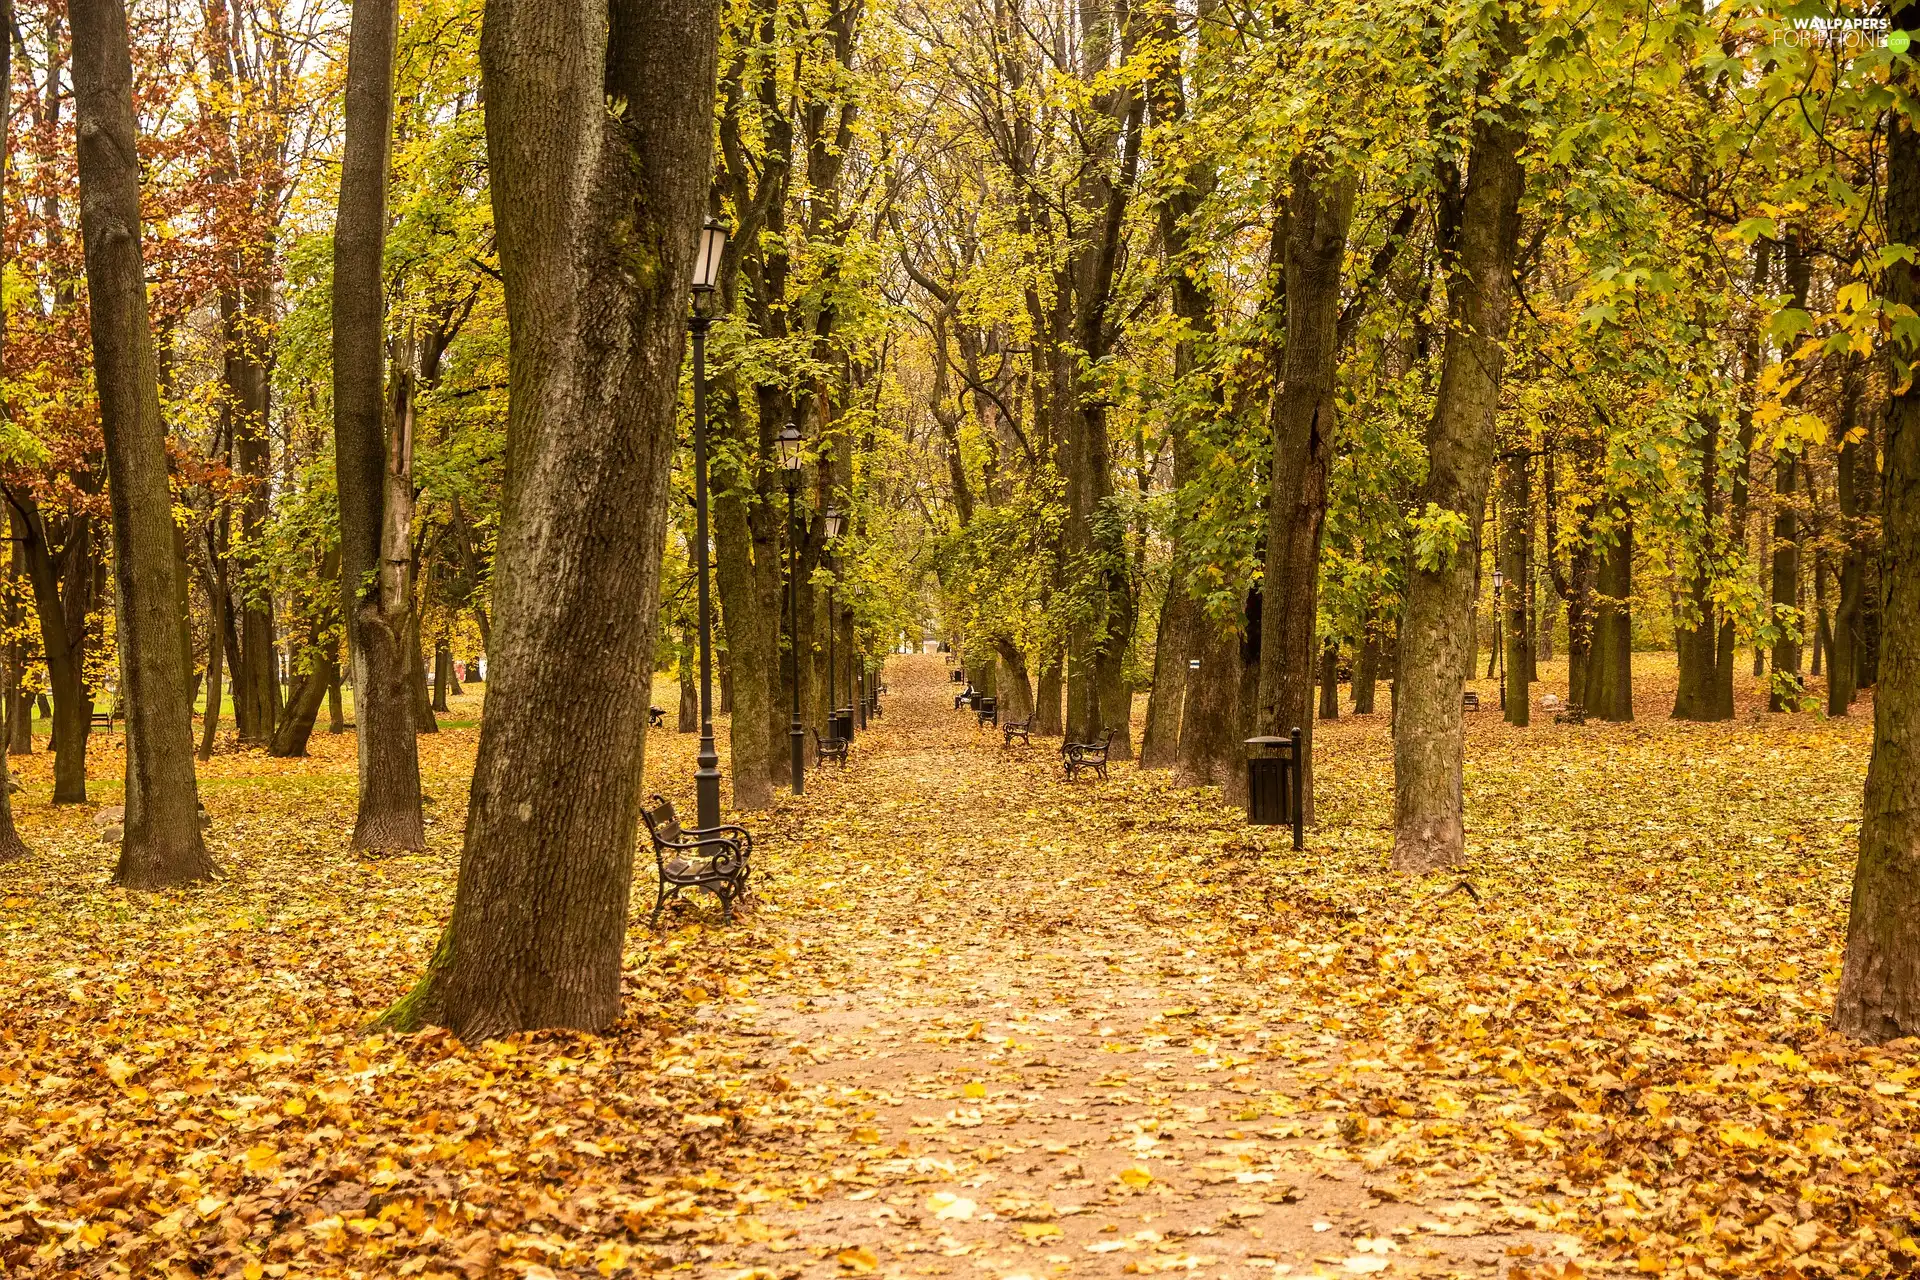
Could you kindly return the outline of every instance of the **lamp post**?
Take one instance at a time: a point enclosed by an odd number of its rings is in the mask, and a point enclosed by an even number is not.
[[[1494,641],[1499,684],[1499,704],[1503,711],[1506,707],[1506,683],[1504,677],[1504,658],[1502,589],[1504,584],[1504,575],[1497,567],[1492,575],[1494,618]]]
[[[795,514],[795,504],[803,460],[803,440],[796,424],[789,423],[777,439],[787,495],[789,544],[788,561],[788,606],[792,699],[790,735],[791,753],[791,791],[800,796],[804,791],[804,732],[801,718],[798,653],[798,600],[797,555],[799,538]]]
[[[837,738],[851,738],[852,722],[851,707],[843,725],[837,698],[837,676],[834,645],[837,626],[836,599],[836,579],[830,576],[827,591],[827,701],[832,735]],[[835,507],[829,506],[823,514],[824,534],[829,553],[844,529],[845,515]],[[837,565],[829,558],[828,569],[837,576]]]
[[[700,678],[699,693],[701,726],[696,773],[696,825],[702,829],[720,825],[720,776],[712,719],[711,682],[711,614],[707,443],[705,409],[706,380],[704,362],[706,332],[711,322],[717,274],[729,232],[722,224],[709,218],[701,231],[692,284],[693,301],[690,324],[693,352],[696,515],[696,549]]]

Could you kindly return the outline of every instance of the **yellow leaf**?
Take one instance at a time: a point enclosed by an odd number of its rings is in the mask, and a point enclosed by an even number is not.
[[[1845,1144],[1838,1140],[1838,1130],[1832,1125],[1813,1125],[1803,1130],[1799,1137],[1799,1144],[1811,1154],[1829,1158],[1841,1158],[1848,1152]]]
[[[259,1173],[269,1170],[278,1165],[281,1153],[271,1145],[259,1144],[248,1149],[245,1156],[245,1167],[249,1173]]]
[[[1030,1244],[1061,1236],[1063,1231],[1057,1226],[1049,1223],[1030,1223],[1020,1225],[1019,1232]]]
[[[117,1055],[108,1059],[104,1065],[105,1072],[115,1084],[123,1084],[139,1070]]]
[[[962,1093],[966,1098],[985,1098],[987,1091],[985,1085],[979,1082],[968,1082],[963,1086]]]
[[[932,1193],[926,1202],[928,1210],[938,1218],[952,1220],[969,1220],[973,1217],[976,1207],[975,1201],[945,1191]]]
[[[1731,1146],[1758,1148],[1767,1145],[1769,1140],[1765,1134],[1754,1127],[1734,1122],[1726,1122],[1721,1125],[1718,1131],[1722,1141]]]
[[[1123,1183],[1135,1188],[1143,1188],[1149,1185],[1153,1180],[1153,1175],[1148,1170],[1136,1166],[1123,1169],[1118,1176]]]
[[[302,1098],[295,1097],[286,1101],[282,1108],[283,1113],[290,1117],[297,1117],[305,1114],[307,1110],[307,1102]]]
[[[870,1273],[877,1269],[878,1259],[873,1253],[862,1247],[852,1247],[836,1253],[836,1259],[842,1267],[859,1274]]]

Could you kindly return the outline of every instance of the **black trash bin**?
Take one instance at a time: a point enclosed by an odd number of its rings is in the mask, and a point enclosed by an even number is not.
[[[979,699],[975,707],[978,723],[982,726],[989,724],[997,725],[997,698],[993,696],[986,696]]]
[[[854,712],[852,706],[837,709],[831,717],[832,735],[839,739],[850,742],[854,739]]]
[[[1303,849],[1303,733],[1297,726],[1288,737],[1261,736],[1248,739],[1248,822],[1253,825],[1292,825],[1294,849]]]

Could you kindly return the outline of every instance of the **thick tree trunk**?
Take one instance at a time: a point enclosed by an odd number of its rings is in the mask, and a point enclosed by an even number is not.
[[[140,239],[140,179],[126,15],[119,0],[74,0],[69,9],[73,38],[81,207],[92,343],[112,507],[114,583],[122,697],[127,713],[125,812],[115,883],[129,888],[158,889],[210,878],[215,870],[202,841],[190,724],[184,714],[188,676],[179,640],[171,495]]]
[[[1034,713],[1035,699],[1025,655],[1010,640],[997,638],[994,643],[999,660],[999,669],[996,673],[997,696],[1002,719],[1024,720]]]
[[[1306,750],[1302,803],[1308,822],[1314,819],[1313,706],[1317,652],[1317,587],[1334,425],[1333,392],[1338,362],[1342,267],[1358,184],[1353,175],[1327,171],[1325,159],[1301,155],[1291,165],[1284,257],[1286,336],[1271,413],[1272,461],[1269,484],[1256,733],[1283,736],[1300,727]]]
[[[1633,554],[1632,522],[1624,520],[1614,532],[1614,541],[1601,555],[1591,651],[1587,667],[1586,691],[1582,703],[1587,714],[1611,722],[1627,722],[1633,719],[1631,664],[1631,569]]]
[[[1847,942],[1833,1022],[1839,1032],[1875,1043],[1920,1034],[1920,389],[1909,380],[1889,400],[1883,472],[1880,683],[1874,703],[1874,745],[1867,778]],[[1903,112],[1892,113],[1888,149],[1887,234],[1894,243],[1920,244],[1920,136]],[[1909,262],[1886,272],[1890,303],[1920,307],[1920,268]],[[1893,22],[1908,31],[1920,27],[1920,8],[1898,11]]]
[[[1175,765],[1175,782],[1183,786],[1217,785],[1230,787],[1233,776],[1244,767],[1243,735],[1241,731],[1240,692],[1242,676],[1242,639],[1237,629],[1196,611],[1188,649],[1201,665],[1187,674]]]
[[[1176,762],[1182,710],[1184,706],[1192,632],[1196,607],[1186,592],[1183,567],[1176,547],[1174,568],[1161,609],[1156,636],[1153,678],[1139,758],[1141,768],[1172,768]]]
[[[397,23],[396,0],[361,0],[352,13],[345,105],[346,136],[334,246],[333,342],[335,454],[342,534],[343,606],[348,632],[358,756],[358,795],[353,847],[357,849],[421,849],[425,844],[411,689],[407,594],[394,588],[405,563],[393,564],[390,527],[398,514],[387,509],[390,484],[383,369],[384,365],[382,267],[391,124],[393,63]],[[406,450],[405,424],[395,423],[402,457]]]
[[[1830,716],[1847,716],[1859,686],[1860,625],[1866,584],[1867,553],[1863,544],[1866,536],[1861,526],[1861,503],[1859,493],[1863,478],[1869,488],[1876,478],[1871,472],[1862,475],[1861,454],[1871,457],[1872,449],[1862,450],[1855,436],[1859,426],[1859,409],[1863,378],[1857,369],[1849,382],[1840,428],[1842,443],[1836,459],[1835,476],[1843,546],[1838,574],[1839,596],[1832,621],[1832,650],[1829,663],[1827,711]]]
[[[1483,111],[1474,123],[1456,266],[1448,282],[1448,328],[1435,411],[1427,433],[1429,472],[1416,505],[1421,512],[1451,518],[1459,535],[1455,544],[1410,565],[1405,612],[1399,631],[1395,723],[1395,818],[1394,869],[1417,873],[1458,865],[1464,860],[1463,769],[1464,762],[1463,681],[1468,670],[1474,565],[1493,462],[1493,429],[1502,373],[1519,224],[1517,208],[1523,177],[1518,155],[1521,136],[1506,114]],[[1510,46],[1518,36],[1503,19],[1501,36]]]
[[[622,962],[647,723],[631,709],[648,705],[688,281],[709,174],[717,31],[714,0],[489,0],[481,39],[489,165],[510,326],[509,463],[495,573],[495,654],[452,920],[420,989],[391,1015],[400,1025],[440,1020],[466,1041],[544,1026],[605,1030],[619,1014]]]
[[[1532,498],[1530,476],[1530,456],[1523,450],[1507,452],[1500,460],[1500,532],[1499,555],[1505,580],[1502,595],[1504,607],[1503,625],[1505,681],[1504,718],[1507,724],[1524,727],[1530,724],[1530,682],[1532,670],[1528,600],[1531,565],[1530,555]]]
[[[729,732],[733,808],[750,813],[772,805],[774,767],[785,764],[785,755],[774,756],[771,730],[776,684],[773,677],[779,658],[775,628],[776,611],[769,610],[763,597],[758,555],[770,553],[755,540],[745,497],[730,487],[717,485],[712,507],[716,550],[715,579],[725,620],[727,656],[722,679],[723,709],[731,713]]]
[[[336,662],[331,671],[327,695],[329,715],[329,734],[337,734],[344,732],[347,726],[344,710],[340,670]]]
[[[1711,567],[1719,536],[1718,523],[1719,418],[1711,413],[1701,417],[1697,462],[1702,524],[1686,583],[1687,602],[1674,621],[1679,676],[1672,718],[1701,722],[1718,720],[1718,636]]]
[[[1057,650],[1043,657],[1036,684],[1036,699],[1034,733],[1047,736],[1061,736],[1065,733],[1062,709],[1062,673],[1060,656]]]
[[[1794,506],[1794,494],[1799,485],[1798,457],[1784,450],[1775,455],[1775,509],[1770,581],[1773,618],[1779,633],[1772,646],[1770,657],[1773,680],[1769,691],[1768,710],[1777,712],[1787,708],[1787,700],[1800,686],[1802,616],[1798,606],[1800,579],[1797,512]]]

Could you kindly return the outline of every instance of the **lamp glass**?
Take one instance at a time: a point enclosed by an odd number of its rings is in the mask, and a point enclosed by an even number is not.
[[[709,218],[701,230],[694,267],[692,286],[695,291],[704,292],[712,290],[716,285],[721,260],[729,235],[728,229],[718,221]]]
[[[824,514],[824,521],[825,535],[829,540],[837,539],[844,530],[845,520],[845,515],[835,507],[829,507]]]
[[[781,465],[788,472],[797,474],[803,463],[803,438],[795,425],[789,424],[778,437],[778,443]]]

